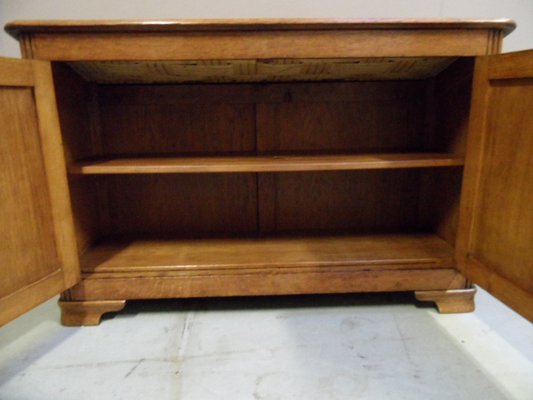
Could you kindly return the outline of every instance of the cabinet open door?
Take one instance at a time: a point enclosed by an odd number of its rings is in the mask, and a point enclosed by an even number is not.
[[[50,63],[26,60],[0,59],[0,281],[0,326],[6,323],[78,282],[80,275],[61,139],[53,81]]]
[[[528,319],[533,321],[533,50],[520,52],[481,57],[476,62],[472,104],[462,197],[460,222],[456,256],[459,270],[469,279],[482,287]]]

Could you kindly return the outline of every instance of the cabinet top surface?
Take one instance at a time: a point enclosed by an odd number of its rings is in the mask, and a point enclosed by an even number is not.
[[[274,30],[353,30],[376,29],[394,30],[403,29],[412,30],[419,29],[423,30],[448,29],[500,29],[506,34],[510,33],[516,26],[514,21],[507,19],[480,20],[474,19],[198,19],[196,20],[40,20],[14,21],[7,24],[4,29],[12,36],[17,38],[24,33],[88,33],[111,32],[158,32],[203,31],[251,31]]]

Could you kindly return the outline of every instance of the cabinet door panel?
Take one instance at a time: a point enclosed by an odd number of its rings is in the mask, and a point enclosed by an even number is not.
[[[0,326],[70,286],[79,279],[79,268],[72,252],[77,249],[69,247],[72,221],[68,209],[63,209],[68,202],[63,158],[60,152],[61,146],[55,102],[49,64],[35,61],[0,59],[0,273]]]
[[[520,52],[479,58],[476,62],[471,118],[466,160],[457,255],[459,269],[466,277],[487,290],[528,319],[533,320],[533,51]]]

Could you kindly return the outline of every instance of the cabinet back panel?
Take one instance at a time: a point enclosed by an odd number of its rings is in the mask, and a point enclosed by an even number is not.
[[[463,125],[459,122],[446,117],[454,111],[446,106],[448,100],[465,99],[465,80],[458,79],[469,66],[458,61],[457,71],[445,72],[435,80],[371,82],[283,83],[169,85],[103,85],[98,87],[97,122],[101,155],[123,155],[261,153],[304,153],[443,151],[456,148],[454,134],[443,139],[438,136],[447,133],[447,128],[438,128],[440,124]],[[456,215],[454,205],[459,193],[455,191],[444,199],[446,175],[434,185],[431,176],[435,170],[356,171],[290,173],[111,176],[86,180],[87,186],[94,185],[100,192],[96,197],[101,234],[136,233],[169,233],[199,236],[302,230],[346,230],[360,232],[414,230],[435,230],[452,244],[455,236]],[[434,97],[448,82],[454,83],[455,91],[444,93],[437,101]],[[460,173],[451,175],[453,190],[459,187]]]
[[[383,152],[416,151],[422,149],[423,141],[426,91],[424,82],[370,82],[314,87],[310,84],[304,85],[278,85],[278,92],[286,88],[285,101],[258,104],[257,111],[258,151],[263,152]]]
[[[264,174],[270,176],[259,180],[260,202],[259,207],[262,232],[302,230],[348,230],[358,232],[411,230],[417,229],[418,186],[420,171],[410,170],[375,170],[369,171],[345,172],[294,173]]]
[[[425,127],[427,81],[392,81],[388,82],[232,84],[224,85],[178,85],[156,86],[152,85],[100,86],[99,91],[104,155],[253,152],[385,152],[423,150]]]
[[[253,103],[241,104],[225,103],[223,94],[220,102],[183,102],[172,100],[187,95],[187,91],[183,92],[179,86],[161,87],[161,97],[157,97],[158,90],[152,86],[146,86],[147,97],[145,102],[130,101],[126,95],[131,92],[126,87],[124,101],[121,101],[119,89],[113,91],[114,101],[110,102],[103,99],[101,108],[102,140],[104,155],[169,154],[186,153],[208,153],[251,152],[255,150],[255,116]],[[105,88],[100,90],[100,96],[105,95]],[[142,98],[142,88],[136,89]]]
[[[105,234],[132,233],[173,233],[185,236],[210,235],[243,234],[257,231],[257,219],[256,178],[254,174],[184,174],[182,175],[143,175],[109,176],[101,179],[107,187],[108,197],[109,225]]]

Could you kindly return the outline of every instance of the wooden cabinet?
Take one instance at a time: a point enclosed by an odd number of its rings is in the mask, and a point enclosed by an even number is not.
[[[3,281],[0,286],[0,322],[6,322],[60,291],[64,325],[98,324],[103,313],[120,310],[128,299],[385,291],[414,291],[419,300],[435,301],[441,313],[472,311],[475,282],[527,317],[533,319],[533,85],[533,51],[498,55],[503,36],[515,27],[511,21],[446,21],[217,20],[209,21],[13,22],[5,29],[20,40],[25,60],[0,60],[0,118],[3,128],[0,137],[0,202]]]

